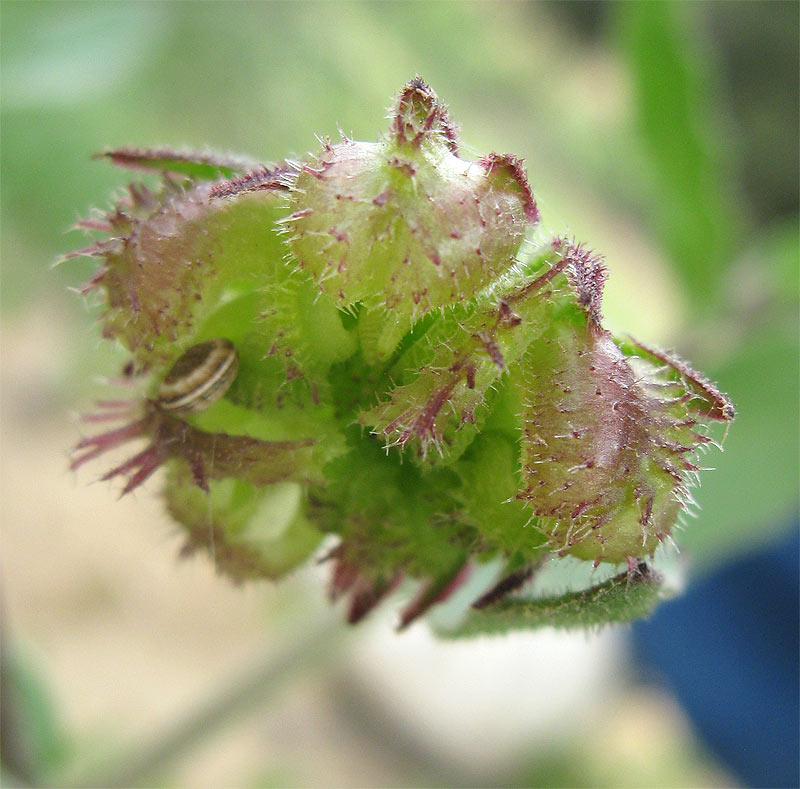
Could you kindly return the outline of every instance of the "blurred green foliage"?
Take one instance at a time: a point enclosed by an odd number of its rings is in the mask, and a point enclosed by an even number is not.
[[[67,762],[70,755],[70,743],[58,720],[49,688],[41,676],[35,661],[31,655],[22,653],[17,646],[11,646],[4,639],[0,669],[0,686],[2,690],[2,742],[0,746],[0,775],[3,785],[8,786],[21,780],[28,784],[36,784],[43,780],[45,775],[57,773]]]
[[[94,265],[79,259],[50,272],[49,263],[82,240],[63,232],[93,205],[105,206],[126,175],[89,156],[107,146],[162,144],[247,152],[267,161],[317,148],[313,133],[335,134],[337,123],[356,138],[373,139],[384,123],[376,111],[413,73],[421,73],[464,123],[463,137],[478,150],[510,151],[525,157],[546,228],[569,233],[607,253],[612,274],[606,310],[610,320],[634,312],[641,340],[674,345],[729,393],[740,411],[722,455],[709,456],[717,471],[704,475],[700,515],[677,540],[700,563],[713,564],[768,538],[797,516],[798,292],[798,3],[788,1],[714,4],[640,3],[180,3],[6,2],[2,7],[0,158],[2,162],[2,312],[4,327],[52,314],[74,339],[73,366],[83,372],[100,369],[90,321],[79,300],[62,292],[87,278]]]
[[[685,291],[693,300],[693,311],[717,309],[723,298],[719,285],[740,241],[745,225],[733,222],[732,198],[733,186],[725,160],[730,142],[722,123],[719,105],[712,100],[715,86],[711,76],[712,66],[691,23],[692,10],[686,6],[673,6],[662,3],[637,3],[618,9],[621,50],[630,68],[635,94],[635,121],[652,191],[647,195],[652,230],[658,234],[685,285]]]

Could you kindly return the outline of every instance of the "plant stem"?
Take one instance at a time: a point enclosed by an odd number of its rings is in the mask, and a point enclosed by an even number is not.
[[[134,745],[102,767],[72,782],[76,786],[130,787],[146,783],[178,759],[181,755],[218,731],[222,725],[261,705],[297,674],[327,661],[341,645],[347,630],[342,624],[330,617],[315,623],[315,627],[277,656],[270,650],[268,654],[260,656],[250,665],[242,670],[223,690],[178,718],[176,722],[142,745]]]

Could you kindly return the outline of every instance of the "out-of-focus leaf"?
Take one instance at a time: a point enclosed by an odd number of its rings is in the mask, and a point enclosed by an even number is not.
[[[744,302],[744,309],[759,307],[773,319],[777,317],[771,304],[768,311],[763,309],[765,300],[772,299],[783,313],[792,312],[792,320],[796,321],[800,294],[800,227],[796,217],[775,223],[760,233],[742,257],[741,268],[745,268],[752,275],[742,283],[734,281],[734,286],[739,285],[738,292],[732,296]],[[735,270],[734,277],[739,273]],[[761,304],[756,303],[760,298]]]
[[[652,185],[649,215],[698,307],[712,308],[717,286],[733,251],[742,221],[735,220],[727,192],[724,137],[713,116],[714,94],[708,58],[703,61],[696,54],[701,49],[690,41],[699,27],[694,8],[674,3],[643,3],[622,3],[618,8],[622,48],[629,65],[634,84],[639,132],[651,169],[649,176]]]
[[[639,576],[622,573],[603,583],[586,590],[557,597],[530,600],[520,599],[507,599],[479,611],[471,611],[466,618],[455,630],[441,632],[442,637],[458,638],[484,634],[497,634],[548,626],[568,629],[590,627],[611,623],[623,623],[646,617],[662,597],[659,578],[651,575]]]
[[[64,764],[67,748],[65,737],[58,724],[51,699],[46,688],[31,663],[17,650],[4,643],[0,668],[0,685],[2,689],[2,757],[3,769],[12,775],[3,774],[3,786],[12,785],[5,781],[11,778],[41,785],[45,776]]]

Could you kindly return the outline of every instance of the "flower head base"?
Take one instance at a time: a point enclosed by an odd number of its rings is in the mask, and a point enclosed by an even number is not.
[[[635,583],[653,585],[655,576],[640,567],[691,504],[689,489],[699,471],[695,455],[709,444],[708,424],[733,419],[733,407],[715,387],[680,361],[635,342],[615,338],[601,325],[605,266],[588,248],[560,239],[522,246],[540,218],[521,161],[514,156],[490,154],[473,163],[460,156],[457,134],[444,105],[420,78],[403,87],[391,111],[387,136],[380,141],[326,143],[316,159],[255,168],[230,157],[148,150],[109,151],[111,162],[162,175],[157,189],[135,185],[112,211],[83,225],[109,235],[78,253],[101,257],[101,268],[83,290],[102,293],[104,331],[131,351],[127,378],[139,382],[141,395],[121,404],[110,403],[91,421],[126,420],[125,426],[80,441],[75,467],[131,439],[146,438],[149,445],[104,476],[128,475],[123,493],[133,490],[162,465],[167,467],[165,495],[171,515],[186,528],[188,552],[200,549],[213,534],[217,566],[234,578],[279,577],[308,557],[324,535],[337,535],[337,546],[327,557],[332,565],[331,598],[348,597],[348,621],[357,622],[405,579],[416,579],[419,590],[400,615],[404,627],[468,582],[478,564],[494,558],[502,569],[491,587],[476,591],[472,619],[519,590],[549,553],[627,566]],[[578,600],[608,603],[604,586]],[[607,587],[617,601],[623,595],[616,581]]]

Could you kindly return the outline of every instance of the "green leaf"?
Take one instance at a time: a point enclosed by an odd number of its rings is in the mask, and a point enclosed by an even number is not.
[[[9,644],[8,636],[3,639],[2,658],[0,665],[0,682],[3,700],[3,770],[12,773],[15,779],[22,779],[32,785],[43,785],[49,783],[44,779],[48,774],[52,774],[64,764],[68,756],[69,746],[66,736],[57,717],[51,695],[32,661],[13,644]]]
[[[646,617],[662,598],[660,579],[650,573],[642,575],[622,573],[590,589],[561,596],[530,600],[507,599],[479,611],[470,611],[466,618],[456,629],[438,633],[445,638],[460,638],[481,635],[500,634],[518,630],[528,630],[547,626],[566,629],[591,627],[612,623],[626,623]]]
[[[723,276],[735,247],[739,222],[735,222],[728,190],[730,181],[724,166],[724,130],[712,114],[714,91],[707,58],[696,58],[697,46],[690,43],[697,33],[695,10],[690,4],[640,2],[619,4],[616,8],[622,34],[622,48],[633,75],[638,130],[651,167],[651,210],[643,214],[657,223],[656,229],[695,301],[695,309],[713,307],[718,284]]]

